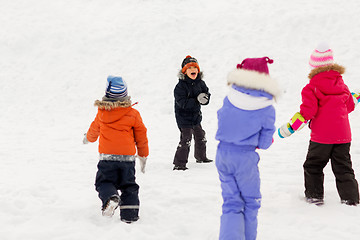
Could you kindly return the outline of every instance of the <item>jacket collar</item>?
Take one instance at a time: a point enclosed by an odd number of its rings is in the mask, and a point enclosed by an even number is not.
[[[257,72],[258,71],[253,71],[241,69],[235,69],[229,73],[227,79],[228,86],[234,84],[240,87],[241,87],[263,91],[264,91],[272,95],[275,99],[280,96],[281,92],[279,87],[278,86],[277,81],[269,76],[269,75]]]
[[[230,102],[231,103],[236,107],[245,110],[256,110],[264,108],[273,105],[274,101],[272,97],[270,99],[268,96],[264,96],[263,94],[252,95],[239,91],[232,87],[231,86],[229,92],[227,96]],[[252,91],[256,91],[258,90],[254,90]]]
[[[98,107],[99,109],[110,110],[117,108],[126,108],[131,106],[132,104],[130,98],[124,101],[115,101],[97,100],[95,101],[94,106]]]
[[[179,80],[188,81],[186,82],[197,81],[202,80],[204,75],[203,76],[203,72],[199,72],[199,73],[196,79],[194,80],[193,80],[188,77],[183,73],[180,70],[178,74]]]
[[[311,79],[316,75],[322,72],[327,72],[332,70],[335,71],[339,72],[340,74],[344,74],[345,72],[345,68],[343,66],[336,64],[331,64],[333,65],[329,65],[316,68],[312,69],[308,76],[309,79]]]

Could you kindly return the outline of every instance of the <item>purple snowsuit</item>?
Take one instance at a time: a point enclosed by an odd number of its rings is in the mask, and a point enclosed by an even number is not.
[[[220,240],[234,240],[241,239],[252,240],[256,239],[257,231],[257,214],[261,204],[260,181],[258,166],[259,156],[255,148],[264,149],[269,148],[272,143],[275,130],[275,110],[272,105],[273,101],[273,96],[265,91],[246,88],[232,85],[229,95],[225,99],[222,107],[218,112],[218,130],[215,138],[220,141],[217,149],[216,160],[216,165],[221,183],[223,201],[220,232]]]

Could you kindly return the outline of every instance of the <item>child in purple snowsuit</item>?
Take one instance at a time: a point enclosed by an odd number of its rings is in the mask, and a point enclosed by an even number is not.
[[[226,239],[233,240],[241,239],[252,240],[256,239],[257,231],[257,214],[261,204],[260,181],[258,166],[259,156],[255,149],[265,149],[269,148],[273,141],[273,135],[275,131],[275,110],[272,105],[274,101],[275,97],[279,95],[279,91],[276,81],[269,76],[267,64],[271,64],[274,61],[266,57],[261,58],[247,58],[230,73],[227,80],[230,90],[224,101],[222,108],[218,112],[218,129],[216,135],[216,139],[220,141],[217,149],[216,160],[216,165],[221,183],[223,201],[220,232],[220,240]]]

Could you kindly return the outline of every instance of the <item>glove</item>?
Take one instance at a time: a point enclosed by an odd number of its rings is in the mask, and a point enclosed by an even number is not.
[[[208,93],[200,93],[197,97],[197,99],[201,105],[205,105],[209,103],[209,97],[210,97]]]
[[[148,157],[144,157],[138,156],[140,162],[141,172],[144,173],[145,173],[145,169],[147,158]]]
[[[354,92],[350,93],[352,94],[355,105],[356,108],[357,105],[360,101],[360,94],[359,93],[355,93]]]
[[[303,116],[298,112],[294,114],[294,115],[290,120],[289,122],[281,126],[278,130],[278,135],[282,138],[288,137],[292,135],[295,131],[299,131],[300,130],[307,124],[307,120],[305,120]]]
[[[85,133],[84,135],[83,144],[88,144],[89,142],[87,138],[87,134]]]

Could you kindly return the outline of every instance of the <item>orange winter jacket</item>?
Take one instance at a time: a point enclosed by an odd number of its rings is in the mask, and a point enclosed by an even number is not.
[[[98,112],[86,135],[89,142],[95,142],[99,136],[99,153],[119,155],[136,155],[136,153],[142,157],[147,157],[149,153],[147,134],[147,130],[143,123],[140,113],[135,109],[131,107],[131,101],[124,102],[116,101],[118,102],[101,101],[97,100],[94,105],[98,107]]]

